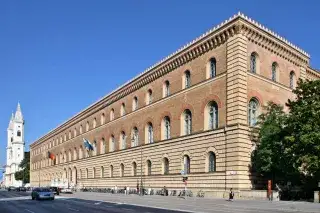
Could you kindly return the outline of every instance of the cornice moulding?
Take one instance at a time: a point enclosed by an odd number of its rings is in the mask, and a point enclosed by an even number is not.
[[[31,148],[48,139],[54,134],[60,133],[76,123],[110,105],[121,98],[133,92],[158,78],[166,74],[180,66],[218,46],[226,42],[231,37],[238,33],[240,33],[244,26],[248,30],[252,30],[252,34],[257,35],[253,38],[258,41],[265,41],[265,45],[271,51],[270,44],[272,43],[278,45],[281,43],[282,49],[276,52],[283,52],[281,53],[286,59],[290,59],[290,55],[297,57],[308,64],[309,55],[304,51],[289,42],[283,38],[250,18],[239,12],[215,27],[214,27],[182,47],[173,53],[166,57],[147,69],[136,77],[128,81],[99,100],[69,119],[68,120],[38,139],[30,145]],[[288,55],[282,53],[286,51]],[[262,31],[265,35],[258,31]]]

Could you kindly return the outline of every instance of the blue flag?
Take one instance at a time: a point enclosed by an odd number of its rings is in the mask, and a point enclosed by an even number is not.
[[[90,140],[86,140],[88,139],[83,138],[84,145],[85,147],[88,151],[93,150],[93,146],[92,145],[89,141]]]

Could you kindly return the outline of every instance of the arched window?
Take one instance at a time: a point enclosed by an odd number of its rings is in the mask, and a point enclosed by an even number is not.
[[[93,178],[97,177],[96,176],[96,170],[94,166],[93,171]]]
[[[162,139],[165,140],[170,139],[171,137],[171,127],[170,118],[167,116],[166,115],[163,119],[162,124],[162,133],[163,131],[162,135],[163,135]]]
[[[295,74],[292,70],[290,73],[290,88],[293,89],[296,87],[296,79]]]
[[[168,158],[164,157],[166,158],[163,158],[163,174],[165,175],[169,174],[169,162]]]
[[[209,76],[210,78],[214,78],[216,75],[216,60],[215,58],[211,58],[209,61]]]
[[[215,172],[216,170],[216,157],[214,153],[213,152],[209,152],[208,155],[208,172]]]
[[[20,137],[21,137],[21,131],[19,129],[17,132],[17,136]]]
[[[170,94],[170,82],[167,80],[166,80],[163,85],[163,97],[168,97]]]
[[[69,130],[69,135],[68,136],[70,140],[72,136],[71,135],[71,130]]]
[[[68,154],[68,161],[72,161],[72,158],[71,149],[69,149]]]
[[[104,176],[104,168],[105,167],[101,166],[100,171],[100,177],[103,178]]]
[[[257,53],[253,52],[250,57],[250,72],[255,74],[258,73],[257,70],[258,61],[258,57]]]
[[[152,164],[150,160],[146,160],[148,161],[145,163],[147,163],[146,168],[147,166],[146,171],[146,175],[151,175],[151,172]]]
[[[89,131],[89,121],[87,121],[86,126],[86,131]]]
[[[76,147],[74,147],[73,158],[75,160],[77,160],[78,156],[77,155],[77,151]]]
[[[121,162],[120,167],[120,177],[123,177],[124,175],[124,166]]]
[[[114,120],[114,109],[112,108],[110,112],[110,121]]]
[[[277,74],[278,66],[276,62],[273,62],[272,65],[272,74],[271,78],[272,76],[272,81],[275,81],[276,83],[277,79]]]
[[[103,125],[105,122],[105,115],[103,112],[101,115],[100,121],[100,125]]]
[[[192,130],[192,115],[190,110],[188,109],[186,109],[183,114],[183,128],[184,132],[183,130],[184,135],[188,135],[191,134]]]
[[[132,111],[134,111],[138,109],[138,99],[136,96],[133,98]]]
[[[153,99],[152,95],[152,91],[153,90],[149,89],[146,95],[146,105],[148,105],[152,103]]]
[[[100,151],[100,154],[105,154],[106,152],[106,143],[104,138],[102,138],[100,144],[101,142],[100,147],[101,150]]]
[[[74,137],[78,136],[77,135],[77,131],[75,127],[74,129]]]
[[[83,128],[81,124],[80,126],[80,134],[84,133],[83,132]]]
[[[188,70],[184,72],[184,85],[183,89],[188,88],[191,86],[191,75],[189,70]]]
[[[126,135],[124,131],[122,131],[120,135],[120,139],[121,145],[120,149],[125,149],[126,147]]]
[[[185,174],[190,174],[190,157],[188,155],[184,155],[183,160],[183,167]]]
[[[126,114],[125,106],[125,103],[122,103],[120,112],[122,117],[123,116]]]
[[[148,144],[149,142],[149,144],[154,142],[153,139],[153,127],[152,123],[148,122],[150,123],[147,123],[145,131],[146,133],[146,140]]]
[[[208,122],[204,125],[208,127],[206,128],[209,130],[218,128],[218,106],[216,102],[212,101],[213,102],[209,102],[205,110],[206,114],[205,115],[205,122]]]
[[[80,146],[79,151],[79,159],[82,159],[83,157],[83,148],[84,147]]]
[[[133,147],[138,146],[139,142],[139,133],[137,127],[134,127],[132,130],[131,145]]]
[[[112,134],[109,141],[110,147],[109,146],[110,152],[115,151],[115,138]]]
[[[259,103],[258,102],[256,99],[252,98],[249,103],[248,110],[248,120],[249,126],[255,126],[257,122],[258,114]]]
[[[86,168],[85,178],[88,178],[88,168]]]
[[[132,175],[135,176],[137,175],[137,166],[136,162],[133,162],[132,165]]]
[[[113,165],[110,165],[110,177],[113,177]]]
[[[93,128],[96,128],[96,123],[97,125],[96,118],[94,118],[93,123]]]
[[[67,139],[67,134],[65,132],[64,137],[64,141],[68,140]]]

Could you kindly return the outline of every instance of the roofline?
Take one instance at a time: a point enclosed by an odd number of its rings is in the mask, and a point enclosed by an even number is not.
[[[304,56],[310,58],[309,54],[277,34],[264,26],[257,22],[240,12],[238,13],[202,34],[202,35],[193,40],[176,51],[145,70],[132,79],[126,82],[109,93],[97,101],[90,105],[86,108],[59,125],[55,128],[49,131],[49,132],[35,140],[30,146],[30,147],[34,146],[38,142],[46,137],[56,130],[69,122],[74,119],[78,117],[83,113],[93,107],[103,103],[106,99],[114,94],[118,91],[134,82],[144,75],[148,73],[160,65],[163,64],[171,59],[175,56],[181,53],[204,38],[212,33],[221,29],[232,22],[238,19],[242,19],[246,21],[268,34],[274,37],[280,41],[284,43],[298,52]]]

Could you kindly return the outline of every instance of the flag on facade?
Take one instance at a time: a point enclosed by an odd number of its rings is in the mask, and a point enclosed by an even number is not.
[[[52,153],[48,152],[48,158],[53,159],[51,160],[55,160],[55,155]]]
[[[85,148],[89,151],[94,150],[93,146],[92,145],[89,140],[88,140],[84,138],[83,137],[83,141]]]

